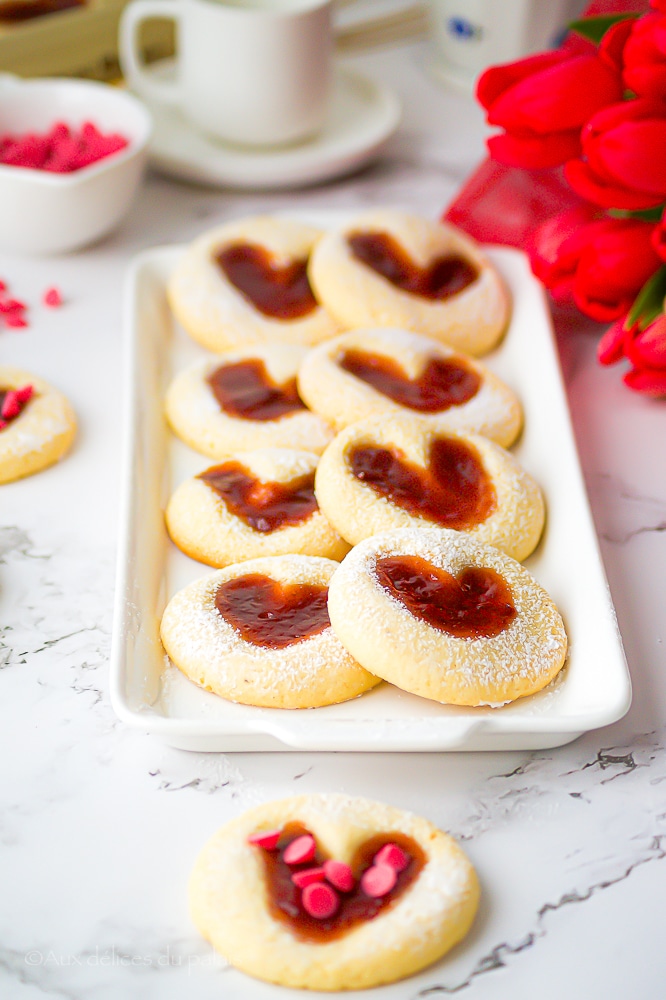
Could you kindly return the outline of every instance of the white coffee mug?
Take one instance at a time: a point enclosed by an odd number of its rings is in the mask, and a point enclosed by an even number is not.
[[[179,107],[187,117],[209,135],[230,142],[256,146],[285,144],[310,137],[323,127],[327,115],[332,76],[332,41],[331,14],[332,0],[134,0],[125,9],[120,23],[119,51],[122,70],[131,89],[146,99]],[[140,23],[149,18],[166,18],[175,21],[177,37],[176,71],[174,80],[161,80],[141,66],[137,35]]]
[[[479,74],[490,65],[508,62],[556,44],[568,21],[574,19],[584,5],[585,0],[428,0],[428,10],[432,55],[430,67],[434,75],[459,88],[471,91]]]

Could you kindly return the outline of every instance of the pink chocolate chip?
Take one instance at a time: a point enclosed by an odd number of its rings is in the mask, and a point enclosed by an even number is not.
[[[313,883],[323,882],[325,878],[324,867],[314,867],[294,872],[291,877],[292,882],[298,887],[302,889]]]
[[[327,880],[338,890],[344,892],[349,892],[354,888],[355,882],[352,870],[349,865],[337,860],[330,859],[324,862],[323,868]]]
[[[46,305],[53,308],[58,307],[62,304],[63,299],[60,291],[56,286],[48,288],[44,295],[43,299],[45,304]]]
[[[397,873],[395,869],[387,864],[379,863],[381,864],[374,864],[366,870],[361,878],[361,887],[368,896],[375,898],[383,897],[391,891],[395,885],[397,880]]]
[[[405,852],[395,843],[386,843],[374,857],[374,864],[386,864],[395,869],[396,873],[404,870],[409,863],[409,858]]]
[[[310,861],[314,858],[316,846],[314,838],[308,833],[298,837],[289,844],[285,849],[282,856],[285,863],[289,865],[295,865],[304,863]]]
[[[250,835],[247,839],[249,843],[260,847],[266,850],[272,850],[276,847],[281,835],[282,830],[273,830],[271,831],[263,831]]]
[[[320,920],[324,920],[334,915],[338,910],[340,903],[339,898],[333,888],[323,882],[309,884],[302,892],[302,906],[310,916]]]

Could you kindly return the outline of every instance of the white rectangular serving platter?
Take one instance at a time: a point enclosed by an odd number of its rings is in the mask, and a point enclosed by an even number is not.
[[[127,328],[125,439],[120,539],[111,672],[111,696],[115,711],[124,722],[151,733],[174,747],[199,751],[408,751],[515,750],[554,747],[620,718],[630,708],[631,686],[616,620],[584,488],[544,294],[522,252],[492,247],[487,252],[506,280],[514,300],[510,328],[500,347],[482,360],[518,392],[525,410],[525,429],[513,452],[544,489],[548,512],[546,530],[537,551],[524,563],[552,596],[563,616],[570,642],[568,663],[558,678],[541,693],[500,708],[466,708],[438,705],[385,684],[345,704],[307,710],[265,709],[231,703],[194,685],[169,663],[159,639],[159,621],[166,602],[181,586],[211,570],[180,553],[166,534],[163,512],[171,492],[179,482],[212,464],[177,441],[166,426],[162,402],[168,381],[185,365],[206,354],[173,322],[164,291],[169,274],[184,248],[172,246],[149,251],[136,258],[128,282],[125,319]],[[330,225],[342,221],[332,214],[312,221]]]

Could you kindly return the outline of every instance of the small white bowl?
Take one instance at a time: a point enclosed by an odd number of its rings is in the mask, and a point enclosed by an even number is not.
[[[103,133],[118,132],[128,139],[128,145],[123,149],[79,170],[64,174],[0,164],[0,249],[29,254],[59,253],[82,247],[100,238],[114,228],[126,213],[142,177],[152,125],[149,113],[140,101],[119,89],[99,83],[74,79],[43,79],[24,81],[12,76],[0,76],[0,136],[7,134],[19,136],[29,132],[46,133],[58,120],[76,128],[91,120]]]

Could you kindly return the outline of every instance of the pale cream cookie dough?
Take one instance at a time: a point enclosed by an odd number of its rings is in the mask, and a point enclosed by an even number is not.
[[[338,430],[368,416],[418,415],[437,429],[463,431],[482,434],[506,448],[514,442],[522,427],[522,407],[515,393],[486,366],[432,339],[396,328],[356,329],[340,335],[308,352],[299,370],[298,378],[299,392],[305,402]],[[399,401],[406,396],[411,397],[412,405]]]
[[[319,457],[311,452],[269,448],[241,453],[181,484],[170,499],[166,512],[167,527],[172,540],[189,556],[212,566],[219,567],[263,556],[297,553],[341,560],[349,548],[318,507],[314,494],[314,477]]]
[[[339,564],[331,559],[292,554],[251,560],[222,569],[189,584],[169,601],[162,619],[161,634],[164,647],[175,665],[196,684],[229,700],[250,705],[285,709],[310,708],[346,701],[379,684],[379,679],[354,661],[331,630],[326,607],[328,582]],[[262,637],[258,640],[255,629],[259,627]],[[256,623],[257,615],[263,610],[263,617]],[[305,617],[293,622],[299,612]]]
[[[566,660],[567,638],[562,618],[549,595],[523,566],[492,546],[480,544],[456,531],[405,529],[374,536],[355,547],[341,564],[329,587],[329,615],[335,632],[353,656],[384,679],[409,692],[445,704],[469,706],[501,705],[541,690],[557,675]],[[422,603],[416,614],[407,604],[413,599]]]
[[[321,453],[333,436],[332,430],[323,418],[307,409],[297,396],[295,382],[298,369],[306,353],[305,348],[284,344],[250,346],[229,351],[208,360],[198,362],[179,373],[169,386],[165,401],[166,413],[170,426],[179,437],[194,450],[213,458],[224,458],[236,452],[266,447],[286,447]],[[260,400],[262,394],[270,409],[279,411],[283,407],[273,405],[286,395],[284,411],[273,417],[260,419],[237,415],[249,400]],[[225,381],[237,398],[228,411],[223,409],[215,395],[211,380],[226,368]],[[269,384],[263,389],[263,381],[247,383],[248,374],[266,376]]]
[[[540,487],[512,455],[493,442],[478,435],[439,432],[418,417],[374,417],[353,424],[338,435],[323,454],[316,473],[315,491],[320,508],[337,530],[352,546],[372,535],[396,528],[417,527],[459,530],[479,542],[493,545],[522,562],[538,545],[545,521],[545,505]]]
[[[342,227],[326,234],[317,244],[310,260],[309,271],[311,283],[318,298],[338,320],[343,328],[366,327],[399,327],[436,338],[456,349],[475,356],[488,352],[499,342],[507,326],[510,313],[509,293],[498,273],[474,241],[453,226],[397,210],[385,208],[372,210],[356,217]],[[407,291],[354,255],[350,240],[379,235],[388,239],[407,260],[397,266],[389,259],[386,272],[394,275],[411,267],[426,270],[445,260],[453,260],[452,268],[459,267],[465,276],[457,283],[463,287],[448,296],[437,299]],[[434,284],[444,286],[446,282],[435,277]],[[446,271],[447,265],[439,264],[439,270]]]
[[[25,403],[19,403],[20,411],[6,420],[0,418],[0,445],[0,485],[35,473],[57,462],[70,448],[76,432],[76,419],[72,408],[65,396],[46,382],[30,373],[16,368],[0,365],[0,412],[8,409],[7,398],[10,394],[31,386],[32,392]]]
[[[223,826],[204,847],[194,866],[189,885],[191,917],[201,934],[235,967],[256,978],[291,987],[326,991],[361,990],[402,979],[437,961],[468,933],[478,908],[479,883],[471,863],[452,838],[421,817],[377,802],[334,793],[294,797],[257,806]],[[314,940],[298,927],[305,893],[295,892],[296,916],[292,922],[275,912],[267,872],[283,861],[291,841],[290,829],[314,839],[318,857],[352,869],[354,888],[337,896],[341,911],[350,892],[354,896],[371,860],[358,863],[368,845],[396,841],[410,864],[399,876],[395,890],[372,919],[361,919],[341,933],[334,933],[335,922],[320,920],[321,931]],[[272,850],[256,841],[272,831],[283,836]]]
[[[175,315],[192,337],[209,350],[218,351],[245,344],[277,341],[305,345],[315,344],[335,334],[339,328],[332,316],[314,299],[305,274],[289,276],[289,270],[307,261],[314,245],[321,235],[320,230],[296,221],[267,216],[258,216],[235,221],[206,232],[188,247],[168,282],[168,298]],[[218,261],[218,256],[231,248],[248,248],[267,255],[269,267],[276,275],[278,289],[292,298],[304,290],[311,303],[303,305],[304,312],[291,318],[282,318],[262,310],[244,290],[233,282]],[[247,278],[250,265],[246,260],[240,267]]]

